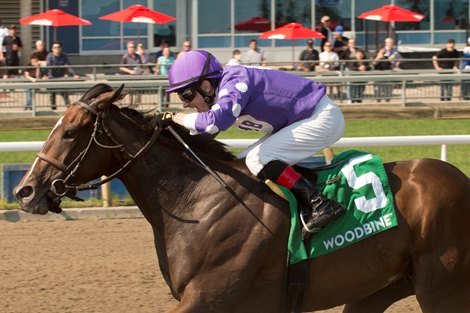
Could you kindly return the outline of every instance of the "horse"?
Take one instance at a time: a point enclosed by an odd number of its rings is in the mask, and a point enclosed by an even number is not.
[[[123,87],[114,89],[105,84],[98,84],[90,89],[64,113],[51,132],[38,156],[14,191],[22,210],[34,214],[43,214],[60,211],[60,198],[64,196],[74,197],[77,190],[96,187],[86,183],[104,175],[120,179],[151,226],[160,270],[176,302],[169,312],[285,312],[287,241],[290,224],[289,204],[248,171],[242,160],[237,160],[224,145],[214,139],[199,135],[190,135],[183,127],[173,126],[173,131],[153,127],[149,118],[133,109],[120,107],[115,103],[124,96]],[[384,163],[394,197],[398,221],[398,226],[329,254],[305,261],[308,268],[307,283],[302,299],[301,311],[322,310],[345,304],[344,312],[382,312],[393,303],[414,294],[423,312],[470,312],[470,179],[451,164],[432,158]],[[185,146],[176,139],[174,133],[184,140]],[[205,163],[205,167],[194,157],[193,152]],[[223,183],[210,174],[211,170]]]

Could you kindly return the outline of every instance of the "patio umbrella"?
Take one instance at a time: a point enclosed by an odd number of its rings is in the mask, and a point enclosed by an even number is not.
[[[133,5],[125,9],[106,15],[99,17],[99,19],[104,20],[108,20],[120,22],[128,22],[154,24],[164,24],[176,20],[176,18],[162,13],[157,11],[152,10],[142,5]],[[139,39],[139,29],[137,24],[137,36]]]
[[[425,16],[421,14],[408,10],[402,8],[396,5],[390,4],[391,5],[386,5],[380,8],[365,12],[359,15],[358,18],[363,19],[378,21],[387,22],[420,22]],[[390,23],[389,26],[389,36],[392,37],[392,28]],[[378,35],[375,36],[378,37]]]
[[[255,16],[247,20],[235,24],[235,29],[241,31],[250,31],[263,32],[268,31],[271,27],[271,21],[268,19],[262,16]]]
[[[84,25],[88,26],[93,24],[85,19],[67,13],[61,10],[57,9],[53,9],[44,12],[27,17],[19,19],[21,24],[31,25],[52,26],[54,27],[53,32],[53,36],[55,42],[56,39],[56,27],[65,26],[75,26]]]
[[[358,18],[364,19],[381,21],[386,22],[420,22],[425,16],[421,14],[408,10],[401,8],[396,5],[386,5],[380,8],[373,10],[365,12],[358,16]]]
[[[290,23],[273,30],[262,33],[259,37],[261,39],[274,39],[293,40],[302,39],[321,38],[325,37],[319,32],[303,26],[298,23]],[[295,60],[295,55],[294,51],[295,43],[292,46],[292,53],[293,63]]]

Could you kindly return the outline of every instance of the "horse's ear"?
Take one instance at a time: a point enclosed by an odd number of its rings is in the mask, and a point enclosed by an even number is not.
[[[125,97],[127,94],[126,92],[123,92],[124,84],[122,84],[119,88],[114,91],[101,94],[98,98],[93,104],[97,110],[101,111],[105,109],[115,102],[116,101],[121,99]]]

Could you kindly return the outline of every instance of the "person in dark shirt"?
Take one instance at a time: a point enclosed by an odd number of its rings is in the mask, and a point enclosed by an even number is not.
[[[334,33],[335,37],[335,39],[333,45],[333,51],[337,53],[340,57],[341,59],[341,55],[348,47],[348,42],[349,38],[345,37],[344,34],[344,27],[340,25],[336,26]]]
[[[441,50],[435,55],[433,56],[432,60],[434,67],[437,71],[448,70],[458,70],[459,61],[460,55],[457,49],[455,49],[455,39],[448,39],[447,43],[445,48]],[[453,83],[450,81],[443,81],[440,86],[440,101],[446,101],[444,100],[450,101],[452,97],[452,91]],[[442,58],[444,60],[438,60]]]
[[[41,40],[37,40],[35,43],[35,50],[33,51],[33,55],[35,55],[37,57],[38,61],[41,66],[45,66],[47,65],[47,61],[46,60],[49,53],[45,47],[45,45],[43,41]]]
[[[121,66],[119,69],[121,74],[136,75],[140,75],[144,74],[144,70],[142,67],[142,61],[140,55],[136,53],[136,45],[134,41],[129,41],[127,44],[127,51],[122,57],[120,62]]]
[[[334,35],[330,28],[331,24],[331,20],[329,16],[323,16],[321,19],[321,24],[320,31],[324,38],[322,38],[320,46],[322,53],[324,50],[324,45],[326,42],[330,42],[333,46],[334,40]]]
[[[308,41],[307,39],[307,48],[301,52],[300,56],[299,57],[299,61],[301,61],[299,64],[299,69],[306,72],[313,71],[315,71],[315,66],[318,65],[319,58],[319,54],[317,50],[314,49],[314,44],[313,40],[309,39]],[[306,61],[311,61],[309,62],[304,62]],[[317,62],[312,62],[312,61],[316,61]]]
[[[15,66],[15,67],[19,66],[19,56],[18,52],[22,50],[22,43],[20,37],[17,36],[17,29],[15,25],[11,25],[9,28],[9,35],[4,37],[2,45],[5,49],[5,54],[0,48],[0,60],[5,60],[5,64],[8,66]],[[18,68],[8,69],[6,75],[4,75],[4,78],[13,77],[18,75]]]
[[[58,79],[64,77],[68,77],[70,72],[73,78],[78,78],[78,76],[70,65],[71,65],[67,56],[62,50],[62,44],[56,40],[52,45],[52,52],[49,53],[46,60],[48,68],[47,71],[47,77],[50,79]],[[56,92],[51,92],[50,99],[50,105],[52,110],[56,110]],[[69,94],[65,90],[60,92],[64,100],[64,102],[67,107],[70,105]]]
[[[38,57],[33,53],[30,57],[30,62],[26,65],[29,67],[24,70],[24,77],[32,82],[36,82],[39,79],[45,78],[47,77],[43,77],[43,73],[40,68],[40,65]],[[32,90],[27,88],[25,92],[26,96],[26,102],[23,109],[26,111],[27,110],[32,110]]]

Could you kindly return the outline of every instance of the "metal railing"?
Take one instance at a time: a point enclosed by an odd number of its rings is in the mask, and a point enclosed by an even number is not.
[[[400,70],[398,71],[369,71],[365,72],[357,71],[307,72],[290,71],[291,73],[309,78],[328,86],[328,95],[340,104],[359,103],[366,103],[376,105],[381,102],[392,105],[403,106],[419,102],[425,104],[450,99],[455,103],[470,104],[470,75],[464,72],[448,70],[436,72],[435,70]],[[138,76],[97,74],[83,76],[78,79],[68,78],[39,80],[34,83],[22,78],[0,80],[0,113],[9,110],[21,110],[26,102],[26,98],[30,92],[32,98],[31,111],[34,117],[38,111],[50,111],[50,97],[52,92],[56,93],[58,106],[66,104],[64,100],[59,95],[63,92],[67,92],[71,102],[75,101],[87,90],[99,82],[107,83],[113,87],[118,87],[125,82],[132,95],[125,100],[137,104],[144,110],[168,108],[173,105],[181,108],[178,97],[165,95],[164,91],[168,86],[167,76],[143,75]],[[98,65],[88,66],[92,68]]]

